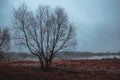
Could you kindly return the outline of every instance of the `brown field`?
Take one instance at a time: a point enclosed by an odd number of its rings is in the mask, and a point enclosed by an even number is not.
[[[8,63],[0,63],[0,80],[120,80],[120,59],[107,59],[103,60],[54,60],[51,67],[52,67],[50,72],[41,71],[39,67],[39,62],[37,61],[21,61],[15,60]]]

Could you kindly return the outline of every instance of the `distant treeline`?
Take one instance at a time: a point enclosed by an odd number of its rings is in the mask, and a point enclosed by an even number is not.
[[[88,57],[95,56],[112,56],[110,55],[114,56],[115,55],[120,56],[120,52],[116,53],[107,53],[109,52],[105,53],[99,53],[85,52],[59,52],[58,55],[55,56],[58,58],[65,58],[66,56],[73,57],[77,57],[75,56],[81,57],[79,56],[83,57],[87,57],[86,56]],[[17,59],[21,58],[19,59],[23,58],[23,59],[27,58],[31,58],[32,59],[33,58],[34,59],[38,58],[30,53],[20,52],[7,52],[3,54],[5,55],[3,56],[7,56],[11,58],[19,58]]]

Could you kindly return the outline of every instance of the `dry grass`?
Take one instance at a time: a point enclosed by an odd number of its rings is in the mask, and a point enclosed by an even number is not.
[[[120,59],[109,59],[107,60],[54,60],[52,64],[53,70],[54,71],[48,72],[40,71],[39,66],[39,62],[37,61],[18,61],[16,60],[9,63],[0,63],[0,80],[120,80]]]

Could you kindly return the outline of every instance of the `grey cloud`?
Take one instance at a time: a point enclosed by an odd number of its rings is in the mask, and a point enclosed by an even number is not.
[[[76,37],[78,42],[77,51],[83,51],[100,52],[115,52],[120,51],[120,14],[120,0],[5,0],[4,4],[0,9],[0,14],[2,13],[2,16],[0,16],[0,24],[5,24],[5,21],[9,20],[6,18],[11,16],[9,14],[8,12],[13,5],[15,8],[24,2],[28,4],[29,7],[33,10],[35,10],[38,6],[40,4],[45,5],[49,5],[52,7],[60,6],[64,8],[67,12],[69,16],[70,20],[71,21],[75,24],[76,32]],[[4,13],[6,14],[3,15],[3,13]],[[4,0],[0,0],[2,1]]]

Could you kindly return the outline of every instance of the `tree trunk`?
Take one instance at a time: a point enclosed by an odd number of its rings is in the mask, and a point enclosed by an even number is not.
[[[38,58],[39,58],[40,67],[42,71],[50,71],[50,68],[52,60],[51,59],[49,60],[45,60],[41,59],[40,55]]]

